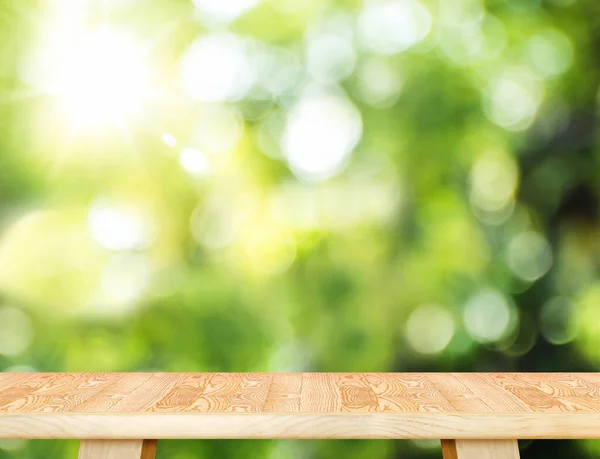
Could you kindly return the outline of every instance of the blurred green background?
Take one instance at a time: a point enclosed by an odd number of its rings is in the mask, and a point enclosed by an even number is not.
[[[31,0],[0,0],[0,368],[4,371],[591,371],[600,368],[600,266],[598,88],[600,81],[600,3],[593,0]],[[158,459],[227,458],[317,459],[334,458],[440,458],[439,442],[346,441],[163,441],[159,446]],[[76,458],[76,441],[1,441],[0,458]],[[599,457],[600,442],[523,442],[522,458]]]

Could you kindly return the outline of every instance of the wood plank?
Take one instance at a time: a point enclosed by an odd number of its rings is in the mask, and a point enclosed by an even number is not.
[[[453,375],[442,373],[428,373],[424,375],[443,395],[452,407],[459,412],[473,412],[481,413],[494,411],[487,404],[476,395],[473,392],[466,384]]]
[[[272,381],[272,374],[246,373],[241,375],[241,382],[237,391],[233,397],[227,410],[229,412],[261,412],[266,402],[269,391]]]
[[[33,391],[34,389],[25,385],[29,380],[41,376],[38,374],[33,374],[29,377],[22,373],[12,373],[1,381],[0,382],[0,412],[2,411],[6,412],[18,409],[18,405],[17,401],[26,394]],[[19,383],[24,379],[23,384]]]
[[[155,373],[148,379],[141,384],[127,396],[113,406],[109,408],[108,412],[146,412],[151,410],[155,403],[163,397],[175,386],[187,376],[183,373]]]
[[[27,373],[0,378],[0,412],[58,411],[73,412],[138,412],[163,411],[222,412],[238,410],[257,410],[262,403],[262,411],[323,412],[370,411],[409,413],[428,412],[483,413],[492,411],[499,413],[530,412],[598,412],[600,408],[600,379],[594,379],[595,374],[554,374],[548,373],[522,374],[456,373],[452,374],[388,373],[346,373],[262,374],[221,373],[210,375],[206,373],[165,373],[97,374]],[[300,397],[300,404],[290,402]],[[250,403],[244,402],[245,398],[256,400]],[[379,405],[375,410],[373,400]]]
[[[286,413],[299,412],[300,408],[302,383],[302,374],[298,373],[274,373],[270,388],[268,393],[266,402],[263,408],[263,412],[282,412]]]
[[[583,372],[581,373],[574,373],[574,374],[583,379],[595,385],[600,386],[600,372]]]
[[[518,445],[516,440],[442,440],[442,447],[443,459],[519,459],[519,454]]]
[[[78,459],[154,459],[155,457],[157,444],[156,440],[85,440],[81,442]]]
[[[9,395],[14,392],[32,392],[40,388],[54,380],[61,380],[65,375],[61,373],[20,373],[4,381],[0,381],[0,395]]]
[[[401,376],[390,374],[388,377],[400,379],[406,385],[408,396],[415,400],[421,412],[456,412],[443,394],[421,373],[406,373]]]
[[[366,380],[372,388],[377,398],[380,412],[419,412],[419,405],[410,397],[406,388],[401,382],[400,378],[388,377],[388,375],[381,373],[374,373],[365,375]]]
[[[590,373],[445,373],[134,373],[30,373],[0,377],[0,438],[71,438],[78,435],[85,439],[200,438],[442,438],[459,439],[564,438],[600,438],[600,375]]]
[[[121,374],[71,373],[29,373],[0,378],[0,413],[41,411],[134,413],[141,412],[230,412],[234,411],[295,412],[389,412],[408,413],[431,412],[466,413],[527,413],[575,412],[594,413],[600,412],[600,379],[594,379],[595,374],[551,374],[547,373],[525,374],[456,373],[452,374],[390,373],[298,373],[276,374],[252,373],[139,373]]]
[[[528,412],[535,411],[534,407],[529,405],[505,390],[492,380],[489,373],[452,373],[458,379],[491,408],[495,412],[501,413],[508,412]]]
[[[77,384],[85,384],[89,378],[102,380],[102,374],[64,373],[25,373],[18,379],[0,390],[0,411],[10,412],[15,411],[37,411],[41,408],[54,406],[51,410],[59,410],[62,405],[67,409],[76,403],[73,397],[78,397]],[[62,397],[66,398],[64,404],[60,404]],[[73,394],[70,401],[69,394]]]
[[[242,382],[243,375],[239,373],[219,374],[218,372],[211,377],[200,397],[193,401],[185,411],[194,412],[198,411],[207,413],[226,412],[230,406]]]
[[[563,400],[567,399],[565,403],[574,402],[585,407],[587,410],[600,411],[600,374],[596,373],[574,373],[572,374],[567,374],[561,379],[561,383],[572,389],[563,396]]]
[[[491,374],[490,378],[503,388],[528,405],[538,410],[542,409],[546,412],[559,412],[586,411],[590,406],[596,409],[600,409],[600,389],[573,375],[564,375],[557,379],[546,374],[534,374],[523,377],[518,374]]]
[[[75,374],[67,375],[59,380],[53,381],[28,394],[22,399],[24,403],[18,411],[25,412],[55,412],[70,411],[102,390],[107,386],[120,379],[123,375],[106,373],[77,373]]]
[[[341,407],[341,411],[346,412],[378,412],[379,404],[376,394],[364,375],[355,373],[342,373],[337,376],[336,384],[339,388]]]
[[[185,413],[175,414],[153,413],[128,414],[36,413],[10,413],[0,415],[0,438],[61,439],[136,439],[145,438],[170,439],[438,439],[443,438],[470,439],[600,439],[600,414],[531,413],[511,414],[454,414],[442,412],[428,413]]]
[[[431,382],[427,380],[423,374],[413,373],[400,374],[378,373],[374,374],[368,374],[364,377],[372,387],[378,401],[379,407],[379,411],[386,412],[449,412],[454,411],[450,404]]]
[[[35,373],[12,372],[0,372],[0,387],[9,387],[13,383],[19,379],[35,374]]]
[[[149,411],[156,412],[181,412],[187,410],[191,403],[202,395],[208,382],[213,375],[209,373],[195,373],[188,375],[184,374],[170,390],[166,390],[163,397],[150,407]]]
[[[302,388],[300,406],[302,412],[314,413],[325,412],[339,412],[341,408],[341,397],[339,389],[331,375],[327,373],[302,373]]]
[[[131,373],[124,375],[116,381],[108,385],[88,399],[76,407],[77,412],[98,413],[110,411],[115,408],[117,404],[147,381],[152,377],[152,373]]]

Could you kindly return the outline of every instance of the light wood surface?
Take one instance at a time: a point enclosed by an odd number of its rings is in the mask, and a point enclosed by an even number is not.
[[[442,447],[443,459],[519,459],[519,455],[518,444],[516,440],[442,440]]]
[[[592,373],[219,373],[0,373],[0,438],[72,438],[95,439],[192,438],[420,438],[483,439],[548,438],[600,438],[600,374]]]
[[[154,459],[155,457],[157,444],[156,440],[85,440],[81,442],[78,459]]]

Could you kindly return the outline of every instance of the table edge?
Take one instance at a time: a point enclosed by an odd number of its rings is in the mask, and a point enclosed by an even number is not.
[[[57,439],[443,439],[600,439],[600,413],[520,413],[455,414],[451,413],[398,413],[392,414],[338,413],[209,413],[195,414],[150,413],[142,414],[78,413],[74,414],[58,413],[1,413],[0,418],[0,438]]]

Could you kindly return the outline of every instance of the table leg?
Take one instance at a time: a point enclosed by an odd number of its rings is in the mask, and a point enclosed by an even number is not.
[[[78,459],[155,459],[157,440],[82,440],[80,446]]]
[[[517,440],[442,440],[442,447],[443,459],[520,459]]]

